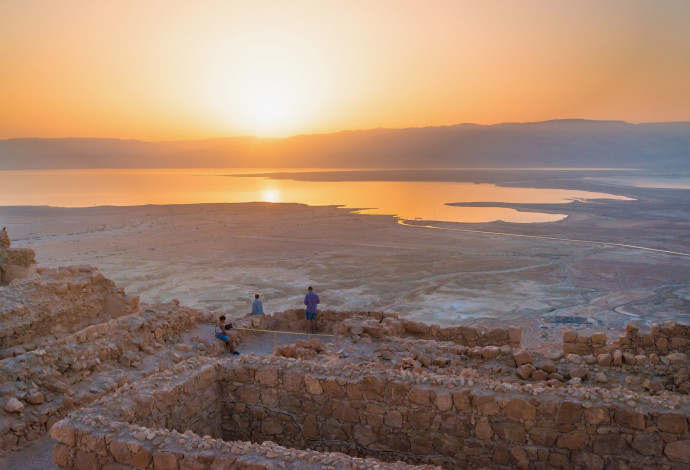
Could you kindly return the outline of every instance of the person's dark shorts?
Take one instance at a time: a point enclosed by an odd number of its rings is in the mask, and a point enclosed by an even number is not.
[[[316,316],[316,312],[312,313],[308,312],[305,310],[306,318],[308,320],[315,320]]]
[[[229,337],[227,335],[223,334],[215,334],[216,338],[220,339],[227,342],[229,339]]]

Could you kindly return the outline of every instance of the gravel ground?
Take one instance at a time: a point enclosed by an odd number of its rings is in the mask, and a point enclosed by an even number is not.
[[[0,469],[7,470],[52,470],[58,468],[52,461],[52,449],[54,441],[46,434],[18,452],[9,456],[4,458],[0,458]]]

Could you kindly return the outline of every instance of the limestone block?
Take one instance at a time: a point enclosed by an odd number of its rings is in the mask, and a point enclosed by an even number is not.
[[[656,434],[636,434],[631,443],[631,447],[636,451],[642,455],[649,456],[661,456],[663,447],[663,442]]]
[[[518,366],[525,364],[532,364],[533,360],[532,356],[527,349],[520,349],[513,353],[513,358]]]
[[[485,415],[496,415],[499,411],[498,402],[497,404],[495,397],[491,395],[480,395],[476,396],[472,399],[472,403],[479,413]]]
[[[442,394],[437,393],[435,400],[436,407],[441,411],[448,411],[452,409],[453,405],[453,399],[450,394],[446,393]]]
[[[658,337],[656,340],[655,344],[658,349],[663,352],[665,352],[668,348],[668,340],[664,337]]]
[[[28,403],[36,405],[44,402],[44,398],[43,394],[39,391],[35,391],[26,395],[24,398]]]
[[[569,330],[565,330],[565,328],[562,332],[563,343],[575,343],[577,338],[577,334],[575,331]]]
[[[166,452],[158,452],[153,455],[153,464],[155,470],[178,470],[179,467],[177,458],[174,453]]]
[[[304,375],[304,381],[306,388],[307,392],[313,395],[319,395],[323,394],[323,389],[319,381],[313,377],[309,375]]]
[[[50,430],[50,436],[56,441],[69,447],[74,447],[76,439],[76,435],[75,430],[71,423],[68,419],[63,419],[52,426]]]
[[[623,355],[621,351],[616,349],[613,353],[613,365],[618,367],[622,366],[623,362]]]
[[[557,420],[558,424],[575,424],[579,422],[582,416],[582,407],[579,403],[566,401],[561,403],[558,409],[557,416]]]
[[[548,447],[552,447],[556,441],[558,434],[556,430],[552,428],[541,426],[536,426],[529,431],[529,435],[534,444],[541,446]]]
[[[686,365],[688,362],[688,357],[687,355],[683,353],[675,352],[676,353],[671,353],[667,355],[668,360],[673,364],[682,365]]]
[[[690,463],[690,440],[680,440],[682,441],[677,441],[667,444],[664,450],[664,454],[672,461],[677,462]]]
[[[591,345],[584,343],[563,343],[563,353],[567,355],[568,354],[573,354],[581,356],[587,355],[591,353]]]
[[[592,343],[597,344],[606,344],[607,340],[606,334],[604,333],[594,333],[591,335],[591,339]]]
[[[488,418],[482,416],[477,423],[474,428],[475,436],[477,439],[484,440],[490,440],[493,436],[493,432],[490,424]]]
[[[482,349],[482,358],[485,359],[493,359],[499,356],[500,350],[500,348],[496,346],[487,346]]]
[[[603,367],[607,367],[611,365],[612,361],[612,357],[610,353],[607,353],[603,354],[599,354],[597,357],[597,364]]]
[[[636,364],[642,366],[648,364],[649,360],[649,359],[647,356],[643,355],[636,355],[634,359]]]
[[[688,430],[688,425],[686,416],[684,414],[676,413],[666,413],[661,415],[657,419],[657,425],[660,431],[678,434],[685,434]]]
[[[536,371],[535,367],[530,364],[525,364],[520,366],[516,369],[516,373],[521,379],[526,380]],[[543,371],[539,371],[545,374],[548,378],[548,374]]]
[[[615,411],[615,422],[621,425],[621,426],[633,429],[644,430],[645,428],[645,419],[643,414],[630,410],[621,407],[617,407]]]
[[[24,406],[20,401],[13,397],[10,397],[7,401],[4,407],[4,410],[9,413],[19,413],[23,411],[24,407]]]
[[[538,366],[537,367],[542,370],[548,374],[554,373],[557,369],[555,364],[553,361],[549,360],[545,360],[536,365]]]
[[[61,443],[57,443],[53,448],[52,453],[52,459],[55,464],[64,467],[69,467],[70,457],[69,453],[70,447]]]
[[[537,370],[533,372],[532,371],[531,377],[533,380],[538,381],[545,381],[548,379],[548,375],[549,375],[546,371],[542,370]]]
[[[587,377],[588,375],[588,371],[586,367],[578,367],[569,371],[569,374],[571,378],[578,378],[583,379]]]
[[[430,403],[431,391],[419,388],[411,388],[408,394],[408,399],[411,403],[422,406],[428,406]]]
[[[503,414],[508,417],[523,420],[536,420],[536,408],[525,400],[518,398],[512,398],[503,409]]]
[[[589,438],[587,434],[583,432],[578,430],[574,430],[563,434],[558,438],[557,445],[558,447],[563,448],[570,450],[579,450],[585,448],[589,442]]]
[[[510,326],[508,329],[509,341],[511,344],[515,344],[519,345],[521,342],[521,337],[522,329],[519,327]]]
[[[526,432],[522,424],[507,422],[494,422],[492,428],[494,433],[503,439],[510,443],[521,444],[526,444]]]
[[[605,435],[600,435],[593,439],[593,452],[600,455],[619,455],[625,453],[628,449],[628,444],[619,434],[603,434]]]

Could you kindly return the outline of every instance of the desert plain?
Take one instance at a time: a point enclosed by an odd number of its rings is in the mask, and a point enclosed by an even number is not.
[[[622,331],[626,322],[637,321],[642,327],[667,320],[690,322],[690,191],[683,189],[647,188],[617,185],[592,179],[592,172],[474,172],[472,180],[509,186],[552,187],[604,192],[631,198],[625,201],[605,200],[559,204],[483,204],[569,216],[558,222],[521,224],[498,222],[475,224],[437,223],[430,221],[400,221],[393,216],[361,214],[341,207],[267,203],[199,204],[69,208],[47,207],[1,207],[0,220],[7,226],[14,246],[34,248],[39,266],[92,265],[144,302],[178,300],[186,306],[241,315],[248,313],[254,293],[260,293],[267,313],[300,307],[307,286],[312,285],[320,295],[324,308],[346,311],[396,312],[407,318],[443,325],[490,326],[508,321],[523,327],[523,345],[546,348],[560,341],[561,327],[607,332],[612,340]],[[373,178],[368,172],[325,172],[283,175],[273,177],[320,181]],[[416,172],[409,177],[452,182],[467,176],[451,172]],[[402,171],[390,177],[403,181],[408,173]],[[463,204],[481,207],[482,203]]]

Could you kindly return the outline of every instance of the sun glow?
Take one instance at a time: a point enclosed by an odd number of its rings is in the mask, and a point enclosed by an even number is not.
[[[280,194],[278,190],[264,190],[262,193],[262,201],[266,202],[275,203],[281,202],[280,201]]]
[[[220,59],[224,65],[215,73],[216,79],[209,88],[210,98],[214,100],[217,108],[231,126],[243,128],[248,133],[260,136],[271,136],[293,133],[302,125],[318,116],[325,101],[328,81],[323,70],[323,63],[313,44],[301,41],[296,37],[284,37],[273,35],[248,33]]]

